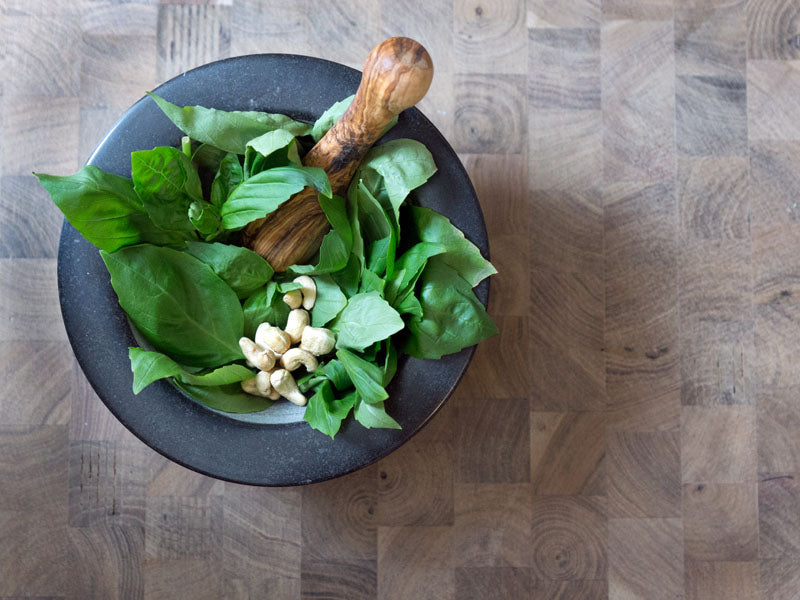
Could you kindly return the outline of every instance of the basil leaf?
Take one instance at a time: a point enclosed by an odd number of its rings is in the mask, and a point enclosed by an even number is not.
[[[353,383],[349,377],[346,370],[340,361],[336,359],[332,359],[322,366],[315,372],[320,372],[329,379],[335,388],[339,391],[343,391],[349,388],[353,387]]]
[[[244,326],[244,335],[252,339],[258,326],[264,321],[281,328],[285,327],[290,309],[283,299],[283,294],[278,292],[278,284],[271,280],[264,289],[260,290],[248,298],[243,304]]]
[[[425,183],[437,170],[432,155],[423,144],[415,140],[404,138],[390,141],[374,147],[367,153],[359,170],[362,178],[370,171],[376,173],[382,177],[382,182],[394,213],[395,223],[399,223],[399,207],[411,191]],[[372,188],[371,192],[376,193],[376,189]]]
[[[332,279],[336,282],[347,297],[351,297],[357,293],[362,270],[360,262],[355,254],[351,254],[344,268],[331,274]]]
[[[339,349],[336,354],[338,359],[346,371],[360,397],[367,403],[374,403],[379,402],[388,398],[388,394],[383,386],[383,370],[378,366],[360,358],[354,354],[344,349]]]
[[[158,228],[151,220],[134,190],[132,180],[105,172],[92,165],[87,165],[72,176],[57,176],[35,173],[40,183],[48,192],[53,201],[63,213],[67,221],[75,227],[85,239],[100,249],[111,252],[125,246],[146,242],[162,245],[181,245],[189,237],[186,233],[170,232]]]
[[[396,374],[398,365],[398,353],[394,345],[389,338],[385,342],[385,354],[382,384],[385,388]]]
[[[473,287],[488,276],[497,272],[490,262],[483,258],[478,248],[471,242],[465,238],[464,234],[445,217],[428,208],[412,206],[411,212],[420,241],[442,244],[447,249],[447,253],[442,256],[441,260],[452,267]]]
[[[358,397],[355,404],[354,415],[355,419],[366,428],[378,428],[401,429],[403,428],[391,417],[386,413],[383,401],[371,404]]]
[[[311,312],[312,327],[323,327],[340,313],[347,303],[347,299],[339,287],[329,275],[318,275],[313,278],[316,285],[316,300]]]
[[[189,208],[188,215],[190,221],[197,231],[207,240],[211,240],[217,237],[220,233],[221,219],[218,211],[214,205],[206,202],[192,202]]]
[[[149,96],[154,100],[169,119],[186,134],[196,140],[236,154],[245,154],[247,142],[265,133],[282,128],[296,136],[307,135],[311,129],[310,125],[298,122],[284,115],[250,111],[225,111],[198,106],[179,107],[148,91]]]
[[[320,117],[314,124],[311,131],[311,135],[315,142],[318,142],[327,132],[341,117],[346,111],[354,98],[354,94],[342,100],[335,103],[323,113]]]
[[[231,364],[220,367],[208,373],[200,375],[187,372],[183,367],[166,355],[161,353],[148,351],[132,346],[129,350],[129,357],[134,378],[133,383],[133,393],[137,394],[152,382],[167,377],[175,377],[181,382],[197,386],[216,386],[239,382],[254,376],[250,369],[238,364]]]
[[[111,276],[111,282],[122,307],[147,340],[158,350],[189,366],[210,367],[222,365],[242,358],[237,340],[242,336],[243,322],[242,310],[236,295],[209,267],[190,255],[176,250],[150,245],[140,245],[120,249],[114,253],[100,252]]]
[[[471,285],[460,276],[457,271],[445,262],[445,254],[430,259],[421,276],[420,301],[423,313],[421,318],[412,318],[408,324],[410,335],[404,349],[406,353],[418,358],[440,359],[443,355],[457,352],[463,348],[473,345],[497,333],[497,328],[473,293]]]
[[[212,183],[210,198],[212,204],[219,208],[223,205],[234,188],[235,188],[244,180],[243,170],[239,160],[238,156],[232,153],[227,153],[220,162],[215,176]]]
[[[360,351],[377,341],[382,340],[403,329],[404,324],[399,314],[375,291],[366,293],[359,293],[350,298],[347,305],[331,327],[337,334],[337,348],[348,348]]]
[[[306,186],[312,186],[329,198],[331,194],[330,182],[322,169],[311,167],[286,166],[271,169],[259,173],[244,181],[232,190],[226,202],[222,205],[221,212],[224,229],[242,228],[252,221],[264,217]]]
[[[173,380],[175,385],[196,401],[213,409],[229,413],[248,413],[261,412],[273,404],[269,399],[248,394],[241,390],[240,384],[236,383],[222,386],[208,387],[194,386]]]
[[[358,289],[359,294],[374,291],[378,293],[383,297],[383,293],[386,281],[370,270],[362,272],[362,278]]]
[[[256,253],[246,248],[227,244],[215,243],[189,242],[187,246],[187,252],[212,268],[221,279],[230,286],[240,299],[246,298],[266,284],[272,276],[274,271],[266,260]]]
[[[248,142],[246,147],[244,167],[245,178],[248,178],[262,171],[272,168],[294,164],[302,167],[295,138],[289,131],[278,129],[266,133]]]
[[[355,178],[351,183],[348,189],[347,200],[347,208],[348,220],[350,224],[353,241],[352,248],[352,252],[359,260],[359,264],[362,268],[364,264],[364,245],[359,218],[359,182]]]
[[[304,420],[313,428],[333,438],[340,428],[341,424],[355,404],[355,394],[350,394],[340,400],[336,399],[330,383],[326,380],[318,389],[316,393],[310,398],[304,414]]]
[[[422,306],[414,294],[413,288],[410,288],[404,297],[396,300],[393,306],[398,312],[400,314],[411,314],[420,318],[423,316],[423,311]]]
[[[395,266],[396,270],[392,278],[388,280],[385,297],[392,305],[397,297],[404,298],[409,290],[414,287],[429,258],[446,252],[445,245],[426,242],[420,242],[411,247],[397,260]]]
[[[161,228],[166,230],[193,233],[194,227],[189,219],[189,208],[192,202],[203,202],[200,179],[190,159],[178,149],[170,147],[157,147],[152,150],[136,151],[131,154],[132,179],[135,190],[152,221]]]
[[[220,167],[222,160],[230,153],[215,147],[210,144],[200,143],[193,152],[191,161],[199,167],[213,173],[216,173]]]

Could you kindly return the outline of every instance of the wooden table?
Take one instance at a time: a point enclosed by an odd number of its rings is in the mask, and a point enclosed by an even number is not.
[[[249,1],[162,3],[86,0],[2,0],[0,111],[0,597],[163,598],[600,599],[800,599],[800,4],[795,0],[522,0]],[[502,333],[481,346],[455,398],[423,433],[376,466],[325,484],[293,489],[252,489],[201,477],[156,455],[120,426],[89,388],[74,360],[60,320],[55,277],[60,217],[30,172],[73,173],[122,111],[159,82],[212,59],[256,52],[291,52],[321,56],[355,66],[383,36],[412,35],[428,48],[437,66],[434,85],[423,107],[464,159],[483,204],[497,268],[490,306]]]

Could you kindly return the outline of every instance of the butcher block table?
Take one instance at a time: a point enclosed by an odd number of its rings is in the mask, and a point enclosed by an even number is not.
[[[1,0],[0,66],[0,598],[127,599],[313,598],[448,599],[800,599],[800,3],[795,0],[473,0],[134,2],[80,0]],[[146,447],[116,421],[89,387],[74,359],[59,315],[55,256],[62,218],[30,172],[69,174],[79,169],[103,134],[126,108],[163,80],[211,60],[250,53],[285,52],[319,56],[357,67],[375,44],[389,35],[409,35],[426,45],[437,68],[432,88],[421,106],[463,158],[484,208],[495,266],[490,307],[501,333],[479,347],[469,371],[447,406],[420,435],[378,464],[343,478],[302,488],[252,488],[209,479],[172,463]]]

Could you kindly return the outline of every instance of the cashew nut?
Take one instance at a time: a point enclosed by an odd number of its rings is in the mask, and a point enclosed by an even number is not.
[[[283,301],[292,309],[297,309],[302,305],[303,299],[302,291],[299,289],[294,289],[286,293],[283,297]]]
[[[256,367],[263,371],[269,371],[274,367],[276,358],[274,354],[270,348],[266,348],[254,342],[246,337],[242,337],[239,341],[240,348],[249,365]]]
[[[321,356],[329,353],[334,349],[336,341],[334,333],[326,328],[317,328],[308,326],[303,329],[301,340],[300,348],[307,351],[316,356]]]
[[[293,371],[299,368],[301,365],[305,367],[308,372],[314,372],[318,366],[318,360],[309,352],[299,348],[292,348],[283,355],[280,360],[281,366],[288,371]]]
[[[280,355],[290,348],[291,344],[291,340],[290,336],[279,328],[271,326],[269,323],[262,323],[257,329],[255,336],[255,343],[263,347],[271,349],[274,353]]]
[[[257,377],[254,377],[241,381],[240,385],[242,390],[246,393],[251,395],[263,397],[268,397],[268,394],[263,392],[259,387],[259,385],[257,381]]]
[[[290,311],[285,331],[289,336],[293,344],[298,343],[301,339],[302,334],[304,329],[309,325],[310,319],[309,313],[306,310],[299,308]]]
[[[304,406],[307,404],[307,399],[300,391],[293,377],[290,372],[284,369],[279,369],[270,374],[270,381],[274,389],[280,393],[284,397],[295,405]]]
[[[315,303],[317,291],[315,282],[310,276],[302,275],[295,278],[293,281],[301,285],[302,297],[303,298],[302,305],[306,310],[311,310]]]
[[[280,394],[271,387],[270,378],[271,373],[266,371],[260,371],[255,378],[256,387],[260,395],[268,398],[272,400],[276,400],[280,398]]]

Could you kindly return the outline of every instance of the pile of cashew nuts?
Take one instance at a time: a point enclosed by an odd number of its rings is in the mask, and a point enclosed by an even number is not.
[[[254,377],[241,382],[242,390],[249,394],[276,400],[282,397],[299,406],[305,406],[308,400],[300,390],[291,372],[303,365],[310,374],[318,368],[317,358],[333,351],[336,339],[333,332],[327,329],[310,327],[310,312],[316,302],[316,285],[311,277],[303,275],[293,280],[302,286],[285,294],[283,300],[291,309],[284,331],[266,322],[259,325],[255,334],[255,341],[243,336],[238,342],[248,365],[259,368],[259,373]],[[275,369],[277,363],[281,368]]]

